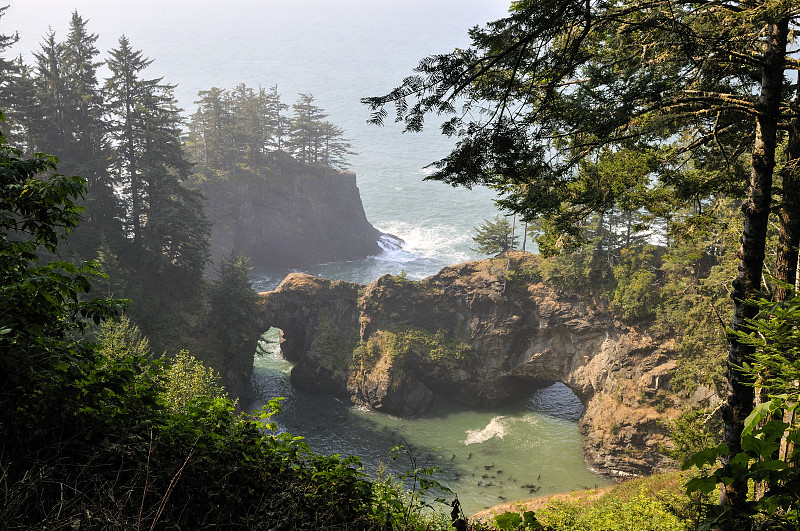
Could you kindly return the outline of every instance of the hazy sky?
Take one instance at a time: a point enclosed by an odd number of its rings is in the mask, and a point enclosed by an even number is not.
[[[364,75],[358,82],[369,93],[399,79],[384,79],[400,68],[409,71],[423,55],[467,45],[467,28],[504,16],[510,0],[271,0],[259,2],[239,0],[141,0],[124,2],[116,0],[11,0],[6,15],[0,21],[0,32],[8,34],[18,30],[21,40],[11,51],[29,57],[51,27],[59,38],[64,38],[71,12],[76,9],[89,23],[89,29],[100,36],[98,46],[102,53],[115,46],[120,34],[126,34],[134,47],[155,60],[149,73],[182,85],[177,95],[184,105],[186,96],[213,85],[229,87],[233,80],[258,83],[303,86],[302,90],[314,90],[303,78],[315,79],[312,72],[328,69],[332,63],[340,64],[343,71]],[[375,53],[384,55],[386,61],[375,61]],[[338,80],[320,81],[320,86]]]

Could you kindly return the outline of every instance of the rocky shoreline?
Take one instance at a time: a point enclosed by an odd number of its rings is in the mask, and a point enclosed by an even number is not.
[[[421,415],[435,407],[437,396],[445,395],[467,405],[495,406],[526,396],[541,382],[564,382],[585,405],[578,427],[585,436],[584,453],[588,466],[600,472],[617,476],[645,475],[675,466],[658,448],[669,445],[665,421],[678,415],[681,405],[669,390],[669,379],[677,364],[669,341],[655,337],[645,328],[625,324],[577,293],[552,288],[536,279],[535,267],[538,256],[512,252],[512,256],[453,265],[420,282],[387,275],[365,286],[342,281],[331,281],[297,273],[289,275],[275,291],[259,294],[262,326],[281,328],[281,353],[295,364],[290,380],[298,387],[337,396],[351,403],[402,416]]]

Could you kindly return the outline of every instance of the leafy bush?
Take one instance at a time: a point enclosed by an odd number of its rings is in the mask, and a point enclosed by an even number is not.
[[[677,514],[669,501],[643,492],[627,501],[617,498],[603,499],[587,507],[559,501],[553,501],[546,507],[535,512],[528,511],[521,513],[508,512],[495,517],[495,522],[498,529],[513,531],[545,530],[550,531],[627,531],[631,530],[642,531],[688,531],[688,524],[681,515]]]
[[[750,362],[739,368],[766,393],[772,393],[771,399],[758,405],[746,419],[741,437],[741,451],[721,465],[718,461],[729,454],[728,445],[722,444],[701,450],[685,463],[684,468],[697,467],[701,473],[686,484],[687,491],[709,493],[721,484],[727,486],[735,482],[749,482],[760,487],[744,507],[745,514],[733,514],[731,506],[711,505],[707,506],[708,516],[701,529],[709,529],[718,525],[729,525],[734,521],[750,521],[764,529],[797,529],[800,525],[800,422],[796,419],[800,390],[797,383],[800,378],[800,327],[800,298],[795,297],[788,301],[776,303],[765,300],[757,301],[761,311],[757,317],[748,321],[750,330],[734,332],[739,340],[753,346],[755,350]]]
[[[181,351],[168,361],[165,372],[164,391],[162,395],[167,407],[175,411],[184,410],[195,398],[202,397],[214,399],[219,398],[226,398],[227,394],[219,382],[220,378],[212,368],[204,366],[202,362],[196,359],[186,351]]]

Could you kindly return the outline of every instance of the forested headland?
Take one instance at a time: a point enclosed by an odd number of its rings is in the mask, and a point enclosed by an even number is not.
[[[239,187],[306,174],[324,179],[344,168],[353,148],[307,93],[288,109],[274,88],[211,88],[198,94],[197,107],[185,123],[169,82],[147,77],[148,60],[125,36],[103,57],[85,20],[75,12],[65,39],[47,34],[33,64],[0,58],[1,169],[0,430],[0,520],[12,528],[203,528],[211,526],[277,529],[480,529],[491,525],[466,521],[454,502],[451,515],[423,512],[432,471],[412,464],[407,483],[366,476],[357,459],[320,456],[291,434],[279,434],[270,417],[281,409],[275,400],[258,417],[242,416],[226,391],[245,400],[258,336],[257,298],[248,281],[249,259],[232,251],[211,265],[211,222],[202,194],[213,195],[217,214]],[[795,293],[800,235],[800,87],[795,35],[800,13],[796,2],[609,4],[525,0],[513,3],[508,17],[470,31],[472,47],[424,59],[414,74],[387,95],[365,99],[377,124],[392,115],[410,131],[420,130],[428,113],[451,114],[442,131],[459,139],[454,151],[438,163],[431,179],[468,187],[484,185],[499,191],[498,204],[517,217],[511,229],[531,235],[543,256],[532,269],[506,268],[504,282],[539,282],[579,292],[621,321],[646,326],[677,353],[667,391],[636,398],[657,409],[687,407],[670,422],[671,443],[658,450],[691,469],[682,494],[666,498],[648,490],[590,508],[556,502],[543,510],[506,512],[490,524],[503,529],[709,529],[794,529],[798,522],[798,330],[800,303]],[[519,247],[505,224],[486,222],[475,243],[500,253]],[[15,40],[2,36],[0,50]],[[98,78],[103,63],[110,76]]]
[[[5,132],[9,142],[27,156],[43,152],[58,157],[58,173],[85,178],[88,190],[75,203],[83,209],[82,221],[59,250],[60,260],[94,260],[108,277],[94,287],[106,295],[133,300],[127,314],[149,339],[152,351],[159,354],[187,349],[220,372],[232,395],[248,399],[250,361],[238,352],[254,352],[256,340],[248,314],[249,294],[236,289],[247,277],[248,265],[239,254],[260,266],[311,263],[358,258],[379,252],[377,231],[366,221],[352,174],[342,173],[353,151],[341,128],[330,122],[311,94],[302,94],[294,105],[283,104],[276,87],[256,89],[241,85],[231,90],[215,88],[200,92],[188,122],[174,97],[175,84],[148,76],[149,59],[123,35],[105,57],[95,46],[97,35],[91,32],[86,21],[75,11],[63,41],[52,32],[45,36],[32,64],[3,57],[0,106],[6,114]],[[2,41],[4,51],[15,41],[10,35]],[[222,312],[220,305],[242,309]],[[303,196],[311,188],[319,197]],[[228,293],[226,302],[213,293]],[[98,77],[103,65],[107,78]]]

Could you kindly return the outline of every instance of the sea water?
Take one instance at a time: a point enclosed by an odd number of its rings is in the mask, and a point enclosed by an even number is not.
[[[123,34],[154,63],[142,74],[173,84],[181,107],[192,113],[197,92],[214,86],[231,89],[241,82],[255,88],[277,85],[285,103],[295,103],[298,93],[311,93],[332,122],[342,127],[358,155],[351,159],[367,217],[381,231],[399,236],[405,242],[400,248],[387,239],[383,254],[363,260],[319,265],[304,270],[323,277],[367,283],[388,272],[421,279],[450,264],[481,257],[470,249],[474,227],[497,214],[491,189],[464,190],[422,180],[433,172],[428,165],[446,155],[455,141],[439,135],[435,116],[422,134],[403,134],[402,127],[389,123],[382,128],[366,124],[369,114],[360,98],[387,93],[407,76],[422,57],[469,45],[466,29],[505,15],[509,0],[271,0],[256,2],[241,0],[140,0],[127,2],[100,0],[13,0],[0,23],[0,34],[19,33],[20,40],[6,57],[20,55],[29,62],[51,26],[58,40],[65,37],[72,10],[89,20],[88,29],[97,34],[101,60]],[[333,398],[298,391],[289,384],[290,364],[282,359],[273,341],[255,362],[254,387],[260,405],[275,395],[287,397],[279,424],[293,434],[305,436],[312,447],[323,452],[360,455],[368,469],[375,471],[383,464],[398,475],[412,466],[405,453],[392,461],[388,450],[400,442],[411,446],[418,466],[439,466],[439,480],[457,493],[468,513],[504,501],[597,485],[607,481],[587,470],[581,452],[582,439],[576,424],[583,407],[569,389],[560,384],[531,392],[528,400],[492,410],[469,409],[442,401],[433,415],[411,420],[356,409]],[[273,289],[288,271],[255,271],[254,286],[259,290]],[[265,337],[275,339],[275,330]]]
[[[581,451],[582,438],[577,429],[577,421],[583,409],[582,403],[561,383],[537,390],[526,399],[510,405],[494,408],[467,408],[441,399],[436,411],[420,418],[408,419],[353,407],[333,397],[300,391],[289,384],[291,364],[281,357],[277,345],[277,329],[265,335],[264,354],[256,358],[253,382],[257,406],[276,396],[285,397],[282,406],[286,412],[275,418],[280,430],[304,437],[311,448],[328,454],[357,455],[371,474],[384,470],[398,477],[416,467],[437,467],[434,478],[453,492],[443,495],[447,500],[457,495],[465,511],[469,514],[500,503],[549,494],[604,485],[608,480],[591,472],[585,467]],[[400,443],[405,449],[395,459],[390,454],[391,448]]]

